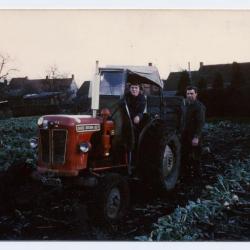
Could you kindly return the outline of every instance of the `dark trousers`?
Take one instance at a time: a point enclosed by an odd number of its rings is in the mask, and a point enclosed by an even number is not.
[[[200,179],[202,175],[201,160],[201,151],[202,147],[200,142],[198,146],[192,146],[192,140],[186,140],[188,139],[184,137],[183,139],[182,137],[182,156],[181,161],[182,173],[184,177],[191,178],[193,177],[198,178]]]

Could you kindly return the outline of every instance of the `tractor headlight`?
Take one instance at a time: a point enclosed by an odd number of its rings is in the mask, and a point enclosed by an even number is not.
[[[86,142],[84,142],[80,144],[79,147],[80,152],[85,153],[87,153],[89,150],[91,146],[90,143]]]
[[[48,129],[48,122],[49,124],[48,120],[43,120],[43,123],[42,124],[44,129]]]
[[[30,146],[32,149],[36,149],[38,145],[38,139],[37,138],[33,138],[29,140]]]
[[[44,118],[42,117],[40,117],[37,122],[38,126],[41,126],[43,123]]]

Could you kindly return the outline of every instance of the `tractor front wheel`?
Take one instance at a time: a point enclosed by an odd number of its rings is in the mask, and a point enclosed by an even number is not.
[[[100,183],[97,189],[97,199],[95,203],[94,208],[92,205],[89,211],[94,218],[100,220],[98,221],[110,224],[114,224],[120,221],[124,217],[128,210],[130,195],[129,186],[127,181],[124,177],[119,174],[113,173],[107,173],[100,179]]]

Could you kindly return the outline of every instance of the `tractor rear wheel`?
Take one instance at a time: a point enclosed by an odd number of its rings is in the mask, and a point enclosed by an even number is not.
[[[159,184],[162,189],[166,191],[172,191],[175,187],[177,183],[180,173],[180,143],[178,137],[174,134],[170,134],[172,135],[167,135],[163,137],[159,146],[159,150],[157,155],[155,159],[156,161],[156,169],[155,180],[160,183]]]
[[[155,188],[159,188],[165,192],[169,192],[175,189],[180,173],[181,149],[180,141],[178,137],[174,131],[167,130],[163,123],[155,123],[148,127],[143,136],[140,146],[138,161],[139,163],[139,173],[142,177],[145,183],[149,184]]]

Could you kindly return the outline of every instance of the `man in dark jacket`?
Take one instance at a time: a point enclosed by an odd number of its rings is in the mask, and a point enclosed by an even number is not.
[[[124,98],[125,102],[125,109],[127,109],[127,113],[129,113],[130,119],[129,125],[127,124],[129,126],[124,126],[125,133],[124,133],[126,137],[127,143],[126,143],[130,151],[129,156],[129,165],[134,165],[136,160],[136,155],[135,154],[137,146],[139,136],[141,129],[143,114],[146,106],[146,99],[144,95],[140,93],[140,85],[137,83],[129,83],[129,91],[125,96]]]
[[[146,100],[143,94],[140,93],[140,87],[138,83],[131,83],[129,89],[129,93],[126,94],[125,98],[129,111],[132,122],[135,127],[137,127],[142,119],[146,104]]]
[[[200,164],[201,157],[202,131],[205,121],[205,106],[201,102],[197,100],[197,88],[193,86],[189,86],[186,90],[186,98],[184,114],[184,125],[182,133],[182,164],[183,172],[184,176],[191,176],[193,170],[194,177],[201,178],[201,162]]]

